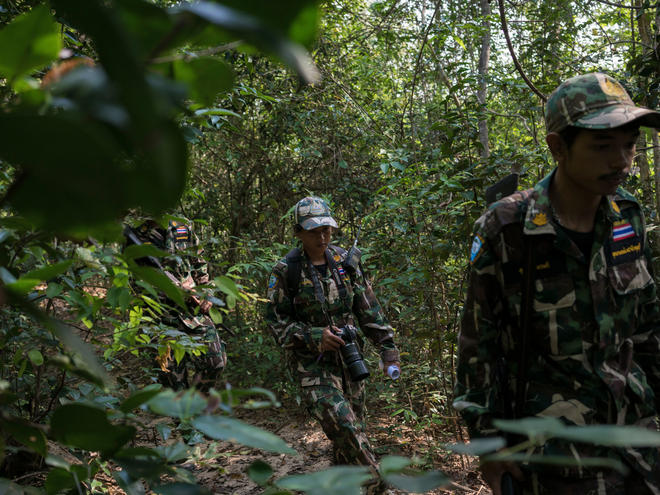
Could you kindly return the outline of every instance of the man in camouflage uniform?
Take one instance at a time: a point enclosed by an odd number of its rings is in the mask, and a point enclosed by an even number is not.
[[[227,362],[225,342],[221,339],[215,326],[208,313],[212,305],[211,301],[195,291],[196,286],[210,283],[206,261],[201,257],[202,251],[199,245],[199,241],[190,224],[173,220],[169,221],[167,229],[163,229],[158,223],[152,220],[147,220],[135,229],[126,228],[127,243],[151,244],[160,249],[168,252],[171,256],[157,260],[153,258],[144,258],[137,260],[139,264],[153,265],[164,272],[174,284],[183,290],[190,313],[185,315],[168,299],[163,296],[162,302],[172,308],[160,317],[163,323],[181,330],[205,346],[204,352],[191,358],[187,354],[178,364],[171,354],[169,347],[156,358],[160,368],[160,378],[162,383],[175,389],[196,385],[201,390],[206,391],[217,383],[219,377]]]
[[[399,365],[399,353],[393,340],[393,330],[387,321],[370,285],[359,269],[353,272],[344,265],[345,250],[329,244],[332,231],[337,225],[326,202],[317,197],[307,197],[298,202],[295,208],[294,231],[303,244],[303,250],[296,249],[275,265],[268,284],[266,320],[278,344],[285,349],[288,363],[301,387],[304,400],[308,410],[320,423],[334,447],[335,462],[339,464],[362,464],[377,470],[376,458],[365,433],[365,408],[364,381],[352,381],[338,350],[344,342],[337,334],[344,325],[353,325],[359,328],[379,350],[385,369],[391,364]],[[289,287],[290,270],[299,270],[297,287]],[[333,323],[331,328],[324,311],[328,314]]]
[[[643,216],[636,199],[619,187],[631,169],[640,125],[660,127],[660,113],[635,106],[619,82],[603,74],[595,73],[571,78],[557,88],[546,104],[547,143],[558,167],[532,189],[518,192],[495,203],[475,224],[475,234],[470,255],[471,276],[459,338],[459,358],[454,406],[466,420],[471,438],[497,435],[492,419],[511,416],[504,411],[512,409],[515,417],[551,416],[569,425],[609,424],[636,425],[654,430],[660,392],[660,317]],[[606,468],[554,467],[496,462],[482,465],[482,473],[496,495],[500,493],[501,475],[507,471],[522,482],[525,493],[600,494],[627,493],[660,493],[656,449],[610,449],[552,439],[529,453],[570,456],[573,460],[586,457],[608,457],[625,463],[632,473],[626,478]],[[530,285],[530,305],[524,305],[523,291]],[[520,318],[523,305],[530,309],[528,318]],[[526,351],[522,350],[523,335],[527,339]]]

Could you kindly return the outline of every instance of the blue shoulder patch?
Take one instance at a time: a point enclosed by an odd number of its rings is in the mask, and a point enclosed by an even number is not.
[[[482,251],[483,247],[483,239],[477,234],[474,238],[471,248],[470,255],[470,264],[473,264],[480,255]]]
[[[275,275],[271,274],[268,284],[268,289],[271,289],[275,287],[277,283],[277,278]]]

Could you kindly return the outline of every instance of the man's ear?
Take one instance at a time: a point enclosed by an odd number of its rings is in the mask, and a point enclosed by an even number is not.
[[[555,161],[559,163],[566,157],[567,149],[565,142],[559,134],[555,132],[552,132],[546,135],[546,142]]]

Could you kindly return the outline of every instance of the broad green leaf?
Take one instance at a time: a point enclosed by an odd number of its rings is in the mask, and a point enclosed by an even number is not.
[[[133,244],[126,247],[120,256],[126,261],[138,259],[144,257],[152,257],[156,259],[170,255],[168,253],[159,249],[153,245],[149,244]]]
[[[174,444],[155,447],[154,450],[160,454],[167,462],[176,462],[182,459],[187,458],[189,451],[189,447],[182,442],[179,442]]]
[[[139,448],[128,448],[120,451],[113,456],[113,461],[117,463],[133,479],[157,480],[163,475],[169,472],[167,464],[157,453],[151,449]]]
[[[404,469],[408,467],[413,462],[408,458],[400,456],[387,456],[382,458],[379,465],[379,470],[382,475],[394,472],[399,472]]]
[[[157,486],[153,488],[154,493],[161,495],[209,495],[212,493],[207,489],[190,483],[178,482]]]
[[[215,282],[216,287],[226,294],[235,298],[238,297],[239,292],[235,282],[230,278],[226,276],[219,276],[214,279],[214,284]]]
[[[105,411],[85,404],[68,404],[56,409],[51,420],[51,433],[54,438],[66,445],[94,452],[100,452],[106,454],[115,452],[132,438],[135,433],[135,428],[131,426],[114,425],[109,422]]]
[[[232,70],[227,64],[216,58],[208,57],[202,57],[189,60],[178,60],[174,62],[174,73],[177,80],[186,84],[190,91],[190,97],[195,100],[205,105],[211,105],[218,97],[227,92],[232,88],[234,80],[234,75]]]
[[[67,260],[61,262],[39,268],[31,271],[27,273],[21,277],[37,279],[44,281],[47,281],[67,271],[73,262],[72,260]]]
[[[440,487],[449,485],[451,481],[445,474],[439,471],[432,471],[427,473],[422,473],[418,475],[390,474],[384,476],[385,481],[396,488],[403,490],[410,493],[425,493]]]
[[[180,14],[191,14],[240,38],[246,40],[267,52],[274,53],[286,64],[293,68],[308,84],[320,80],[320,75],[306,51],[299,45],[288,40],[282,35],[271,29],[258,19],[226,6],[206,1],[199,1],[194,3],[178,5],[173,12]]]
[[[214,323],[216,324],[220,324],[223,322],[223,318],[221,313],[216,309],[212,306],[209,310],[209,315]]]
[[[470,443],[464,444],[446,444],[445,448],[455,453],[464,455],[475,456],[479,456],[493,452],[506,446],[506,440],[501,437],[493,437],[491,438],[478,438],[470,441]]]
[[[6,288],[11,291],[19,295],[24,295],[31,291],[35,286],[42,282],[41,280],[32,278],[21,277],[13,282],[6,284]]]
[[[47,450],[46,437],[43,430],[26,421],[16,418],[8,418],[10,419],[0,421],[0,427],[6,432],[19,442],[43,456],[47,456]]]
[[[588,443],[610,447],[660,447],[660,433],[642,427],[630,426],[602,425],[587,425],[585,426],[567,426],[563,429],[554,433],[554,437],[577,442]]]
[[[535,417],[533,418],[525,418],[518,420],[494,420],[494,426],[501,431],[527,436],[531,439],[541,439],[549,436],[553,436],[558,432],[566,428],[559,419],[551,417]]]
[[[303,491],[309,495],[326,495],[331,493],[335,493],[345,495],[361,495],[361,485],[373,477],[367,467],[347,466],[337,466],[321,471],[309,474],[288,476],[276,481],[278,487],[292,490]]]
[[[32,364],[36,366],[41,366],[44,362],[44,358],[41,352],[37,349],[30,349],[28,352],[28,357]]]
[[[123,401],[119,408],[122,412],[127,413],[147,402],[160,393],[162,387],[159,383],[146,386],[143,390],[139,390]]]
[[[7,479],[0,478],[0,492],[4,495],[42,495],[43,491],[37,488],[24,486],[19,485],[14,483]]]
[[[38,5],[29,11],[17,17],[0,31],[0,76],[5,78],[12,82],[19,77],[29,73],[46,65],[57,58],[61,45],[58,25],[50,14],[48,7],[44,5]]]
[[[206,408],[207,404],[206,400],[193,389],[188,390],[183,393],[177,393],[169,389],[165,389],[147,403],[152,412],[156,414],[173,417],[181,419],[188,419],[199,414]]]
[[[76,487],[76,483],[71,473],[64,469],[60,468],[54,468],[49,471],[45,484],[46,492],[49,495],[55,495],[65,490],[73,489]]]
[[[233,418],[222,416],[215,416],[205,415],[193,419],[192,424],[196,428],[209,437],[218,440],[229,441],[250,447],[257,448],[271,452],[292,454],[296,454],[296,451],[287,445],[282,439],[271,433]]]
[[[268,481],[273,474],[273,470],[269,464],[261,460],[257,460],[250,465],[247,470],[248,475],[250,479],[260,486],[264,486]]]
[[[221,108],[205,108],[203,109],[199,109],[194,112],[196,116],[215,115],[233,116],[235,117],[242,118],[242,115],[230,110]]]
[[[147,266],[130,265],[129,267],[132,272],[139,278],[161,290],[170,299],[182,308],[187,309],[182,291],[161,271],[155,268]]]

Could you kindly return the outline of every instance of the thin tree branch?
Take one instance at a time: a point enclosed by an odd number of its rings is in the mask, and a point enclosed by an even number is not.
[[[606,0],[594,0],[595,2],[611,6],[625,9],[636,10],[642,10],[646,8],[645,6],[641,6],[627,5]],[[657,7],[658,4],[653,4],[655,5],[650,5],[649,8],[653,8]]]
[[[509,51],[515,66],[522,78],[528,86],[544,103],[547,101],[547,97],[539,90],[536,87],[528,78],[524,72],[516,56],[510,37],[506,20],[503,0],[498,0],[499,11],[503,33],[504,33]]]

